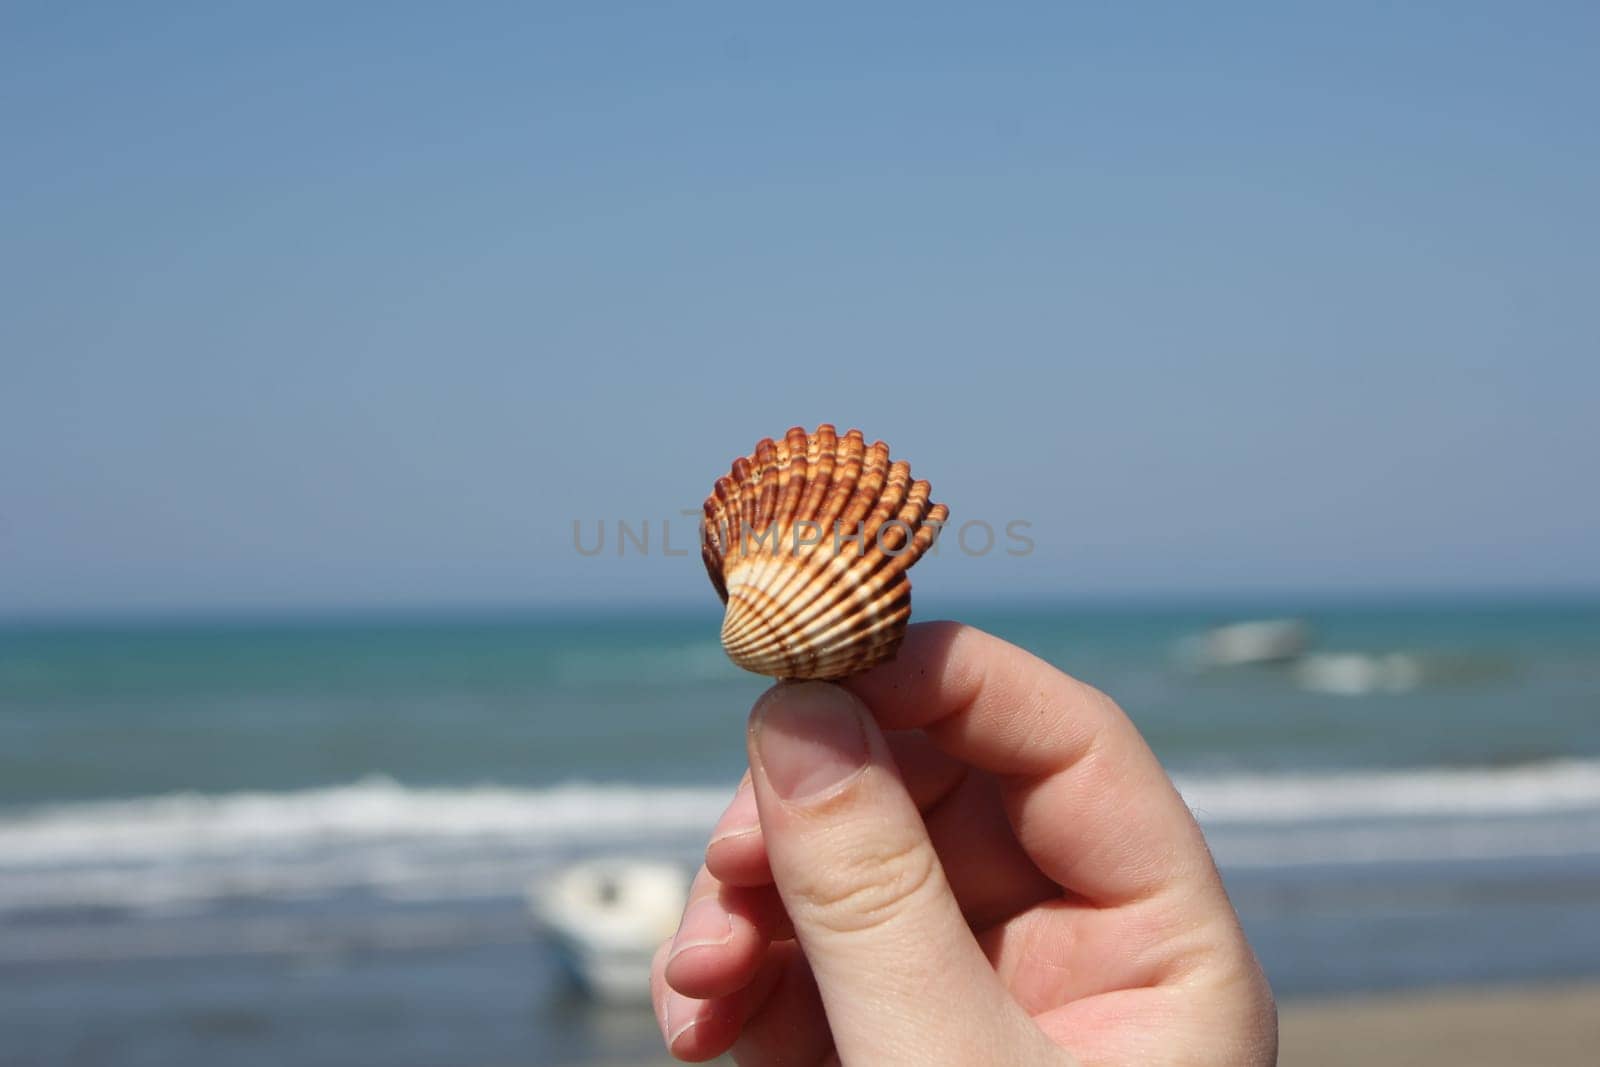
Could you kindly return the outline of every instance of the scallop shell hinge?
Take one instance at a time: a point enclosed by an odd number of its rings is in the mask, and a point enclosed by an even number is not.
[[[781,440],[765,439],[720,478],[704,505],[703,556],[711,581],[727,606],[720,638],[729,657],[747,671],[784,679],[835,679],[851,675],[895,656],[911,613],[911,586],[906,571],[932,546],[949,513],[945,505],[931,503],[929,482],[912,480],[908,462],[892,461],[886,443],[866,444],[859,429],[840,436],[833,425],[822,424],[813,434],[795,426]]]

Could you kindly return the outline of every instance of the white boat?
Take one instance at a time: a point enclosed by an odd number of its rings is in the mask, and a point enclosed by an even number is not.
[[[1359,696],[1374,692],[1402,692],[1416,687],[1423,678],[1422,667],[1414,657],[1399,653],[1372,655],[1356,653],[1324,653],[1307,657],[1295,665],[1295,678],[1302,687],[1312,691],[1351,696]]]
[[[649,1002],[649,969],[655,949],[675,931],[687,897],[689,878],[681,867],[667,863],[621,858],[587,861],[566,868],[530,891],[530,903],[535,919],[548,936],[567,969],[590,996],[609,1003],[640,1004]]]
[[[1303,621],[1291,618],[1247,621],[1220,626],[1185,639],[1179,647],[1180,657],[1191,666],[1202,668],[1221,667],[1289,661],[1301,656],[1310,645],[1311,631]]]

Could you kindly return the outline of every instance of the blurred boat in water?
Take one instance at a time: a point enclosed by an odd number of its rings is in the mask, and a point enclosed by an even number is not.
[[[1311,652],[1312,630],[1303,620],[1290,618],[1245,621],[1219,626],[1181,640],[1178,651],[1180,660],[1193,669],[1201,670],[1262,664],[1288,666],[1295,684],[1308,691],[1348,696],[1402,692],[1416,688],[1424,679],[1424,665],[1418,657],[1404,653]]]
[[[1423,679],[1422,665],[1414,657],[1400,653],[1373,655],[1357,653],[1323,653],[1307,656],[1294,665],[1295,679],[1302,688],[1319,692],[1354,696],[1377,692],[1402,692],[1416,687]]]
[[[562,964],[582,988],[597,1000],[619,1004],[649,1003],[649,972],[654,951],[675,930],[685,904],[689,885],[686,872],[674,864],[621,858],[609,858],[573,864],[531,889],[529,896],[534,918],[551,941]]]
[[[1295,659],[1305,653],[1311,642],[1311,630],[1302,620],[1290,618],[1246,621],[1220,626],[1187,638],[1180,644],[1179,655],[1184,662],[1195,668],[1207,668],[1283,662]]]

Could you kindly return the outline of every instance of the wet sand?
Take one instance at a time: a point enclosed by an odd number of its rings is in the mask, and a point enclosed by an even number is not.
[[[1281,1031],[1280,1063],[1287,1067],[1400,1067],[1504,1067],[1511,1064],[1544,1067],[1594,1067],[1600,1060],[1600,983],[1562,986],[1453,990],[1286,1003],[1280,1007]]]

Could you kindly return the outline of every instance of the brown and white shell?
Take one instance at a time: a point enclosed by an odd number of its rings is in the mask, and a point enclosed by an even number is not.
[[[730,474],[719,478],[704,506],[703,557],[712,582],[727,607],[720,637],[730,659],[748,671],[784,679],[837,679],[856,673],[895,656],[911,613],[911,586],[906,572],[934,542],[949,513],[945,505],[931,503],[929,482],[912,480],[908,462],[891,460],[888,446],[880,440],[869,447],[858,429],[839,436],[834,426],[823,423],[813,434],[795,426],[779,441],[762,439],[751,454],[734,461]]]

